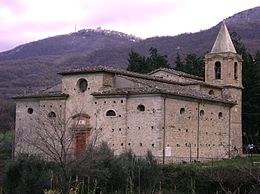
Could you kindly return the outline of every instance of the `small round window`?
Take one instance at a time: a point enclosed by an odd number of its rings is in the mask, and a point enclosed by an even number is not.
[[[86,91],[88,87],[88,83],[87,80],[83,79],[81,79],[78,81],[78,85],[80,92],[85,92]]]
[[[140,111],[145,111],[145,106],[141,104],[139,105],[138,105],[137,109]]]
[[[52,111],[48,113],[48,117],[51,118],[55,118],[56,116],[55,112]]]
[[[185,109],[183,108],[180,109],[180,114],[184,114],[185,113]]]
[[[212,90],[210,90],[209,93],[209,95],[214,95],[214,91]]]
[[[27,110],[28,114],[32,114],[33,113],[33,109],[32,108],[28,108]]]

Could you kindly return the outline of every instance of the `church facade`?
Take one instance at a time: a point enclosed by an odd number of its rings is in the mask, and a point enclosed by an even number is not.
[[[225,23],[223,23],[212,49],[205,57],[205,79],[178,71],[162,68],[145,75],[108,67],[89,67],[78,69],[74,69],[60,73],[62,77],[60,84],[44,91],[13,97],[16,101],[16,152],[28,152],[33,150],[32,144],[24,140],[24,136],[37,139],[39,134],[33,131],[43,119],[48,120],[49,124],[44,124],[45,128],[50,127],[54,120],[63,120],[62,128],[68,128],[67,131],[73,131],[73,139],[70,146],[71,153],[77,157],[89,145],[94,143],[106,142],[116,155],[131,149],[138,156],[144,156],[149,149],[154,156],[163,162],[173,162],[181,160],[199,160],[229,158],[234,154],[242,154],[242,123],[241,118],[242,88],[242,57],[236,53]],[[49,139],[56,134],[52,133]]]

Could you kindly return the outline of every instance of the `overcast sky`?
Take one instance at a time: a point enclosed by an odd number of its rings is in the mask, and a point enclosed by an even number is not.
[[[65,34],[83,29],[100,27],[104,29],[114,30],[144,38],[155,36],[175,35],[186,32],[195,32],[209,28],[215,25],[222,20],[234,14],[244,10],[260,6],[260,0],[0,0],[0,52],[11,49],[21,44],[61,34]]]

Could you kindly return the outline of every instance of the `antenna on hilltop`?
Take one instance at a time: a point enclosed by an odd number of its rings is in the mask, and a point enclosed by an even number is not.
[[[75,26],[75,33],[77,29],[76,23]]]

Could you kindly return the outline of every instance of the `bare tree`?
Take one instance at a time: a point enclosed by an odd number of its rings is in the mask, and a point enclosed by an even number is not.
[[[8,157],[10,155],[11,157],[12,144],[13,138],[12,134],[14,133],[6,133],[14,130],[15,111],[15,106],[13,102],[5,100],[0,100],[0,152],[3,152],[1,151],[8,153]]]
[[[17,129],[16,134],[16,151],[19,153],[27,153],[41,156],[45,159],[52,161],[57,165],[60,177],[60,187],[64,194],[68,193],[71,183],[71,172],[76,165],[80,163],[80,161],[86,160],[86,157],[81,156],[87,145],[91,147],[95,146],[97,140],[99,135],[98,130],[94,131],[89,124],[89,120],[88,115],[81,113],[65,118],[65,115],[62,109],[58,109],[54,111],[40,111],[34,119],[25,127],[24,125],[22,129]],[[78,146],[77,141],[81,141]]]

